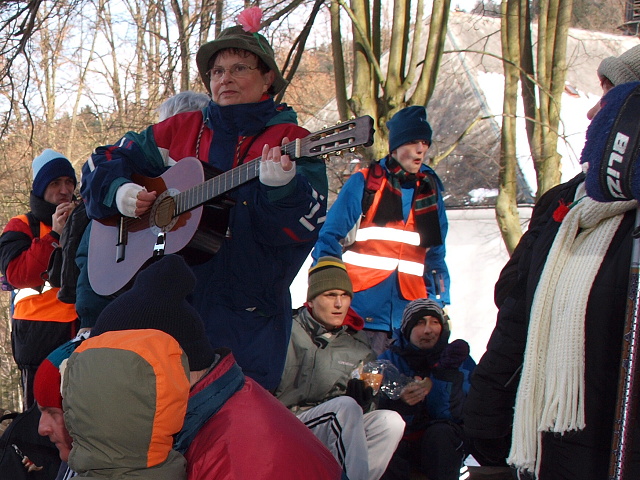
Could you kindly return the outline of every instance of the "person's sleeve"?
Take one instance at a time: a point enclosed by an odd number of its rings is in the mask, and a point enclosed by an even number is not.
[[[286,185],[274,187],[258,182],[241,185],[238,197],[240,203],[247,201],[256,240],[263,245],[275,247],[314,244],[326,216],[328,183],[324,160],[318,157],[302,157],[295,159],[296,176]],[[292,140],[306,137],[310,132],[294,124],[290,124],[267,140],[271,144],[279,144],[284,136]]]
[[[436,367],[431,376],[433,384],[432,388],[425,400],[430,418],[436,420],[448,420],[458,423],[462,423],[464,400],[465,396],[463,388],[464,378],[464,374],[458,369]]]
[[[155,177],[161,175],[166,170],[164,160],[155,142],[153,125],[140,133],[129,132],[115,144],[98,147],[82,167],[81,195],[86,204],[89,218],[94,219],[100,219],[119,213],[115,203],[116,192],[121,185],[131,182],[133,173],[149,177]]]
[[[522,260],[523,257],[528,257],[533,246],[541,231],[547,224],[561,204],[569,205],[573,202],[574,189],[584,178],[584,173],[580,173],[570,181],[552,188],[537,201],[533,209],[527,230],[522,237],[501,272],[494,289],[494,301],[498,309],[518,284],[519,277],[527,273],[521,265],[527,265],[528,259]]]
[[[330,209],[315,246],[312,255],[314,263],[321,257],[325,256],[342,257],[342,241],[357,223],[362,214],[362,201],[364,190],[365,178],[361,172],[357,172],[350,177],[342,188]]]
[[[54,244],[58,241],[52,234],[45,235],[41,238],[33,238],[29,226],[18,218],[14,218],[9,221],[0,237],[0,269],[5,275],[9,283],[17,288],[29,288],[41,286],[45,283],[43,277],[47,270],[51,254],[55,248]]]
[[[429,298],[439,301],[443,306],[450,304],[450,278],[448,268],[445,260],[446,252],[446,239],[448,231],[448,221],[443,196],[443,187],[441,181],[434,173],[436,179],[438,200],[437,201],[438,215],[442,239],[442,244],[428,249],[425,258],[425,265],[424,278],[427,291]]]
[[[296,175],[291,182],[281,187],[270,187],[261,183],[246,185],[240,188],[251,197],[250,205],[251,223],[255,227],[254,234],[260,243],[265,245],[276,246],[303,244],[315,241],[326,216],[326,172],[322,182],[322,173],[325,169],[324,160],[312,157],[304,159],[305,167],[298,166]],[[242,203],[242,194],[239,199]]]
[[[90,222],[85,230],[77,249],[75,260],[77,266],[80,271],[77,281],[76,288],[76,311],[81,323],[80,328],[92,328],[95,324],[99,315],[102,311],[111,301],[112,297],[98,295],[91,287],[88,276],[88,250],[91,227]]]

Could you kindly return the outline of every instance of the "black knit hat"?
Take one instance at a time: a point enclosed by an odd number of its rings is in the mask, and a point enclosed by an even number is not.
[[[428,298],[421,298],[412,301],[407,305],[403,313],[401,328],[402,333],[406,339],[410,338],[411,332],[418,320],[426,316],[432,316],[438,319],[443,328],[442,329],[443,334],[449,330],[448,322],[445,318],[444,312],[439,303]]]
[[[133,287],[116,298],[101,312],[91,332],[91,337],[110,331],[137,329],[157,329],[169,334],[178,342],[188,358],[191,371],[198,371],[210,367],[215,357],[214,351],[206,335],[203,322],[197,311],[186,300],[186,296],[192,292],[195,286],[195,277],[183,258],[177,255],[165,255],[140,272],[136,277]]]

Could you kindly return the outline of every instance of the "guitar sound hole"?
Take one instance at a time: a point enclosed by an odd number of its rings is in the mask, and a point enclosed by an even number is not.
[[[159,202],[155,211],[155,216],[154,218],[156,226],[162,229],[168,226],[172,222],[175,205],[173,197],[168,196],[163,199]]]

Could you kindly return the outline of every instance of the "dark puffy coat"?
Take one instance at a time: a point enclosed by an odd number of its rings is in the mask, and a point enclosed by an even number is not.
[[[474,447],[474,456],[483,464],[502,465],[509,452],[513,412],[527,337],[529,315],[535,291],[549,251],[560,225],[552,216],[561,202],[571,204],[578,185],[585,179],[582,173],[572,180],[549,191],[541,198],[534,209],[529,228],[501,273],[495,288],[495,302],[499,309],[496,326],[488,343],[486,352],[472,375],[470,392],[465,405],[464,428]],[[631,234],[633,230],[635,210],[626,213],[613,239],[592,287],[587,306],[585,335],[586,429],[561,436],[548,433],[543,436],[540,479],[602,479],[607,477],[611,445],[628,282],[631,247]],[[631,453],[632,467],[629,478],[640,478],[640,445],[636,440],[636,446]],[[635,438],[640,437],[640,428],[633,432]]]

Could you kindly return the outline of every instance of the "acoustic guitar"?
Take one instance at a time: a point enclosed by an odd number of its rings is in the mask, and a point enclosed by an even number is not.
[[[235,203],[225,193],[259,176],[260,157],[222,173],[212,170],[210,166],[193,157],[182,159],[160,176],[154,178],[134,175],[132,180],[150,191],[156,191],[158,196],[150,210],[139,218],[134,218],[117,215],[98,220],[92,220],[88,256],[88,277],[93,290],[100,295],[111,295],[126,287],[140,269],[159,255],[179,252],[191,263],[204,261],[217,252],[226,234],[230,207]],[[373,119],[369,116],[363,116],[313,133],[302,139],[298,139],[282,147],[282,153],[290,156],[292,160],[305,156],[319,156],[361,145],[370,146],[373,140]]]

